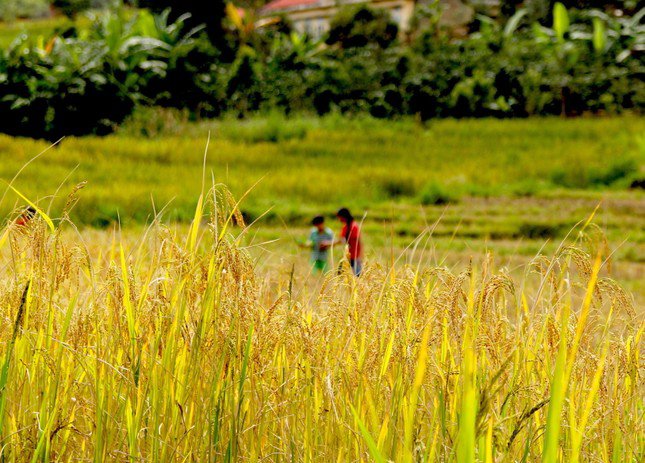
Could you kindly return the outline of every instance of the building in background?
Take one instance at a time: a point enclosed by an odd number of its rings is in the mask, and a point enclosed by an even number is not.
[[[400,31],[404,32],[408,29],[415,5],[415,0],[273,0],[260,10],[260,16],[267,17],[285,14],[292,22],[294,27],[298,32],[307,34],[318,39],[329,30],[330,21],[338,12],[342,8],[349,5],[367,4],[371,7],[388,10],[393,21],[397,23]]]

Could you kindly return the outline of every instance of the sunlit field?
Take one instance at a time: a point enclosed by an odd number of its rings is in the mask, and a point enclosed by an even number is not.
[[[167,227],[159,222],[137,232],[78,231],[66,220],[58,221],[41,214],[27,226],[6,225],[0,234],[3,365],[0,375],[0,424],[3,461],[402,461],[639,461],[643,455],[641,353],[642,312],[611,277],[609,253],[592,217],[578,225],[552,253],[525,260],[520,270],[501,267],[493,255],[453,269],[435,264],[419,245],[415,265],[368,263],[365,274],[356,280],[345,266],[319,280],[288,273],[262,273],[244,241],[246,230],[230,196],[222,187],[202,197],[190,227]],[[74,192],[66,201],[68,210],[78,200]],[[221,211],[212,213],[215,199]]]
[[[640,461],[645,453],[642,416],[643,398],[640,357],[643,330],[644,196],[630,184],[643,174],[642,119],[436,122],[424,128],[409,121],[391,123],[330,119],[283,126],[271,121],[251,121],[234,131],[232,121],[184,126],[183,135],[157,134],[149,139],[125,132],[105,138],[66,139],[51,149],[47,143],[0,137],[1,174],[7,184],[1,205],[7,217],[0,231],[0,313],[2,352],[0,376],[0,452],[4,461],[278,461],[473,462]],[[307,251],[298,249],[313,214],[325,213],[332,228],[334,210],[348,204],[361,218],[366,246],[366,270],[359,279],[352,276],[341,249],[333,249],[332,271],[321,277],[310,274]],[[14,220],[27,203],[39,208],[35,219],[23,226]]]
[[[224,0],[0,0],[0,463],[96,462],[169,463],[645,463],[645,385],[641,360],[645,319],[645,88],[643,65],[645,8],[638,2],[439,0],[417,2]]]

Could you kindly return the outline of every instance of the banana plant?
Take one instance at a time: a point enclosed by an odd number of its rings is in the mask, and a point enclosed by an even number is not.
[[[11,111],[12,126],[4,128],[9,132],[42,137],[55,137],[61,127],[67,127],[66,133],[103,132],[127,115],[135,104],[151,100],[145,92],[152,80],[162,81],[173,61],[192,45],[192,37],[198,30],[183,34],[180,21],[169,23],[167,14],[156,18],[144,10],[133,15],[118,11],[100,15],[90,27],[77,30],[73,36],[31,40],[21,39],[13,44],[0,61],[0,112]]]
[[[167,64],[164,58],[171,50],[172,46],[159,39],[154,21],[147,12],[142,12],[127,20],[122,14],[118,12],[102,15],[97,26],[94,30],[91,38],[104,44],[106,51],[106,70],[115,81],[123,85],[124,91],[133,92],[137,96],[141,85],[155,75],[164,76]],[[153,35],[142,35],[146,33]]]
[[[593,29],[592,42],[594,50],[597,54],[603,54],[606,50],[607,43],[606,30],[605,22],[599,17],[593,17]]]
[[[619,63],[624,61],[631,56],[636,54],[645,52],[645,24],[642,23],[645,16],[645,6],[630,18],[619,18],[617,22],[619,30],[618,35],[618,41],[623,50],[616,56]]]
[[[561,43],[563,43],[565,39],[565,35],[569,30],[570,24],[568,12],[565,6],[559,2],[555,2],[553,9],[553,30],[557,39]]]

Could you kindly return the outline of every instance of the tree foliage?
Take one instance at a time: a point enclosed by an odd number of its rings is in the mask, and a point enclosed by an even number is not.
[[[228,18],[229,29],[224,38],[234,55],[229,59],[196,29],[186,27],[187,16],[176,18],[170,9],[154,16],[144,10],[135,14],[118,12],[100,14],[90,27],[77,27],[48,39],[22,38],[0,53],[0,117],[5,122],[0,130],[14,134],[55,139],[63,134],[108,133],[138,105],[157,105],[188,109],[195,117],[216,116],[229,110],[240,117],[256,111],[368,113],[376,117],[417,116],[422,119],[437,117],[525,117],[533,115],[639,112],[645,107],[644,9],[631,17],[598,10],[573,10],[556,3],[546,19],[535,22],[527,11],[519,10],[504,22],[480,16],[472,34],[457,39],[434,25],[413,31],[406,42],[394,39],[386,15],[361,8],[351,13],[361,18],[353,25],[344,11],[335,21],[326,43],[269,23],[262,26],[251,16]]]
[[[184,19],[184,24],[186,28],[190,29],[203,24],[211,41],[215,44],[221,46],[223,42],[223,28],[222,23],[225,16],[226,1],[222,0],[139,0],[138,5],[144,7],[149,8],[152,12],[160,13],[170,8],[170,19],[175,20],[187,13],[191,16]]]
[[[103,14],[90,30],[64,37],[57,36],[35,45],[25,38],[19,41],[0,57],[0,113],[4,122],[3,131],[14,134],[39,138],[55,139],[63,135],[100,134],[109,132],[130,113],[136,104],[152,103],[164,98],[164,90],[169,93],[174,82],[165,80],[177,67],[182,58],[193,50],[195,43],[191,38],[181,34],[181,23],[168,23],[165,15],[155,17],[143,11],[130,19],[117,13]]]

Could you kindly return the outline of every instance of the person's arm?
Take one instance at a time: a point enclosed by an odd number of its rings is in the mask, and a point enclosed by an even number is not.
[[[346,243],[345,234],[346,236],[345,227],[346,227],[345,225],[342,229],[340,234],[338,238],[332,240],[332,245],[345,245]]]
[[[313,248],[315,241],[314,234],[316,233],[312,231],[306,241],[300,245],[301,248],[306,249],[313,249]]]
[[[313,236],[314,232],[311,232],[308,238],[305,242],[299,242],[298,244],[300,248],[307,249],[312,249],[314,242]]]
[[[333,246],[335,244],[333,232],[329,231],[328,234],[329,235],[329,239],[322,240],[319,244],[320,250],[326,250]]]

